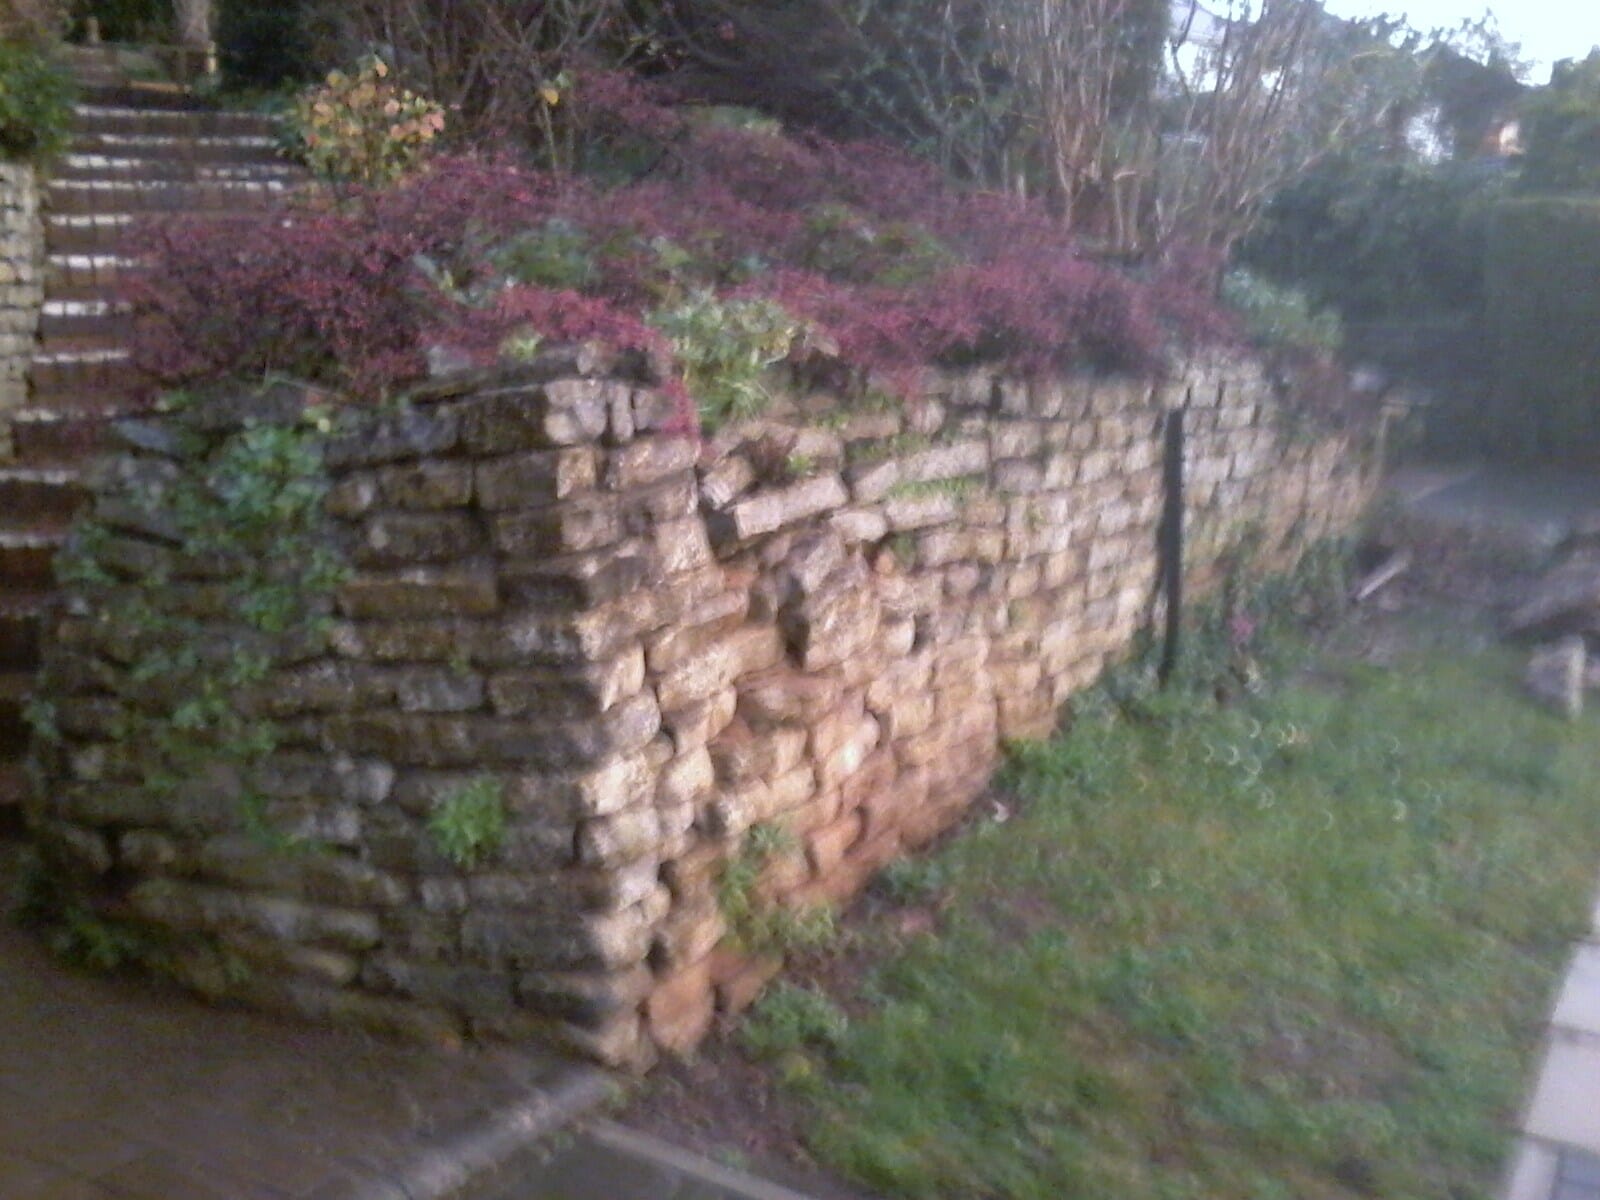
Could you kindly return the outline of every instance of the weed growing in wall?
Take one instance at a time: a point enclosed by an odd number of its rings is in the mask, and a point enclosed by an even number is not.
[[[758,824],[749,830],[739,851],[725,863],[717,887],[717,902],[728,925],[730,936],[741,949],[754,953],[767,952],[785,953],[825,945],[835,938],[837,930],[833,909],[825,905],[791,908],[761,894],[760,886],[764,872],[778,857],[797,851],[792,834],[776,824]]]
[[[473,868],[503,843],[506,829],[506,818],[503,789],[498,781],[485,776],[473,780],[440,800],[429,819],[428,830],[438,848],[460,868]]]

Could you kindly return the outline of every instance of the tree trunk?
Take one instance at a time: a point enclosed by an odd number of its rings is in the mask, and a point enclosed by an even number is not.
[[[175,0],[178,40],[183,45],[196,48],[205,48],[212,41],[213,0]]]

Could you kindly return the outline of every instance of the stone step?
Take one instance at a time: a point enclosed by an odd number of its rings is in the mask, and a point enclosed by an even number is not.
[[[107,300],[67,300],[53,299],[45,302],[40,313],[38,336],[43,346],[79,342],[87,338],[103,338],[124,340],[130,335],[132,327],[129,305]]]
[[[79,104],[75,107],[74,126],[84,134],[133,134],[184,137],[204,137],[275,136],[280,124],[277,119],[263,114],[217,111],[165,111],[126,105]]]
[[[26,773],[19,761],[0,763],[0,812],[17,810],[22,806],[29,792],[29,786]]]
[[[80,131],[71,139],[70,150],[74,154],[131,157],[156,160],[170,158],[183,162],[244,163],[277,160],[279,140],[274,134],[243,135],[179,136],[157,134],[135,134],[93,133]]]
[[[53,602],[48,592],[6,586],[0,589],[0,670],[35,670],[40,660],[43,627]]]
[[[109,319],[101,320],[71,320],[65,329],[59,328],[46,332],[42,330],[36,342],[34,359],[60,359],[66,356],[90,356],[116,352],[127,353],[128,328]]]
[[[0,759],[18,759],[27,751],[30,730],[24,715],[28,701],[33,689],[34,674],[30,671],[0,672]]]
[[[63,214],[135,214],[224,211],[266,204],[285,195],[291,185],[283,179],[214,180],[191,182],[171,180],[158,181],[55,179],[47,185],[44,199],[47,212]]]
[[[24,418],[37,414],[49,414],[56,417],[100,420],[133,414],[144,410],[147,406],[135,399],[128,386],[125,378],[110,386],[76,386],[56,390],[35,389],[27,406],[17,412]],[[56,464],[60,459],[46,461],[30,458],[25,464],[35,466]]]
[[[30,406],[17,410],[11,415],[12,439],[17,461],[32,465],[80,461],[98,452],[103,442],[106,420],[136,411],[123,394],[89,393],[99,400],[99,405],[90,405],[85,397],[74,397],[85,401],[79,409],[64,408],[58,398],[37,396]]]
[[[95,67],[74,73],[79,85],[79,104],[100,108],[132,108],[146,110],[208,113],[216,111],[198,100],[192,92],[176,84],[164,82],[129,81],[113,68]]]
[[[25,529],[0,529],[0,587],[8,591],[14,588],[33,590],[47,590],[54,585],[53,562],[56,552],[65,543],[66,527],[64,523],[44,523]]]
[[[137,385],[128,349],[117,347],[78,350],[44,351],[36,352],[30,360],[29,373],[36,397],[40,393],[71,395],[81,391],[130,391]]]
[[[68,293],[87,288],[99,293],[88,299],[105,299],[119,284],[127,272],[138,267],[138,260],[132,256],[110,252],[68,253],[52,252],[45,256],[45,293],[47,299],[66,299]]]
[[[291,162],[263,158],[257,161],[212,161],[171,153],[159,156],[112,155],[76,152],[64,156],[57,165],[54,178],[61,180],[113,183],[136,181],[166,181],[212,183],[289,181],[302,177],[304,170]]]
[[[58,256],[112,253],[121,245],[138,218],[132,213],[109,213],[105,214],[49,214],[44,217],[46,249],[50,253]]]
[[[0,465],[0,523],[8,524],[44,520],[54,523],[69,521],[89,500],[89,494],[83,484],[80,472],[68,467]]]

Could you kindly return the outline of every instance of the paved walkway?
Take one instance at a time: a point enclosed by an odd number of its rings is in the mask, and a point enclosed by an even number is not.
[[[527,1047],[429,1048],[203,1004],[185,993],[147,981],[96,976],[65,969],[30,936],[0,915],[0,1200],[806,1200],[802,1196],[605,1122],[586,1122],[569,1132],[563,1127],[596,1110],[617,1091],[618,1081],[593,1068]],[[8,847],[0,841],[0,911],[12,893]]]
[[[1503,1192],[1504,1200],[1600,1200],[1600,906],[1598,902],[1588,937],[1577,945],[1546,1035],[1544,1057],[1524,1114],[1521,1133]]]
[[[521,1047],[460,1051],[409,1046],[235,1010],[212,1009],[173,989],[126,979],[101,978],[65,970],[26,934],[0,919],[0,1196],[7,1200],[331,1200],[344,1197],[396,1200],[449,1194],[449,1167],[464,1146],[482,1156],[485,1134],[500,1130],[501,1140],[605,1098],[610,1083],[590,1068]]]

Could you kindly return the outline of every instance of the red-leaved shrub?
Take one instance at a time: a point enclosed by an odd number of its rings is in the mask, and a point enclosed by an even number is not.
[[[582,87],[601,146],[625,137],[651,146],[638,176],[619,185],[481,158],[441,158],[426,173],[389,190],[299,197],[268,211],[224,220],[177,219],[144,227],[135,250],[151,263],[128,288],[137,319],[136,361],[154,387],[173,387],[226,375],[284,371],[339,385],[358,397],[377,397],[425,374],[431,347],[490,361],[510,337],[532,334],[555,341],[598,341],[663,360],[669,350],[647,317],[695,292],[771,299],[809,327],[808,347],[826,347],[843,369],[906,381],[927,364],[986,362],[1023,375],[1076,366],[1151,369],[1173,338],[1218,337],[1229,330],[1198,271],[1137,274],[1085,258],[1048,213],[1006,196],[952,191],[930,167],[880,146],[794,138],[716,123],[656,104],[637,80],[601,76]]]

